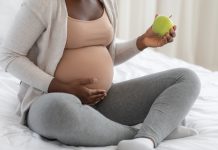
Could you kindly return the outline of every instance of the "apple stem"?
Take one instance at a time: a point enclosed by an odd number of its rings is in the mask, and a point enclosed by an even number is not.
[[[172,13],[169,17],[170,19],[172,17]]]

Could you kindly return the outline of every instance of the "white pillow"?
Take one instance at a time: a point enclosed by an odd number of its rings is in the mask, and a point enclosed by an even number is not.
[[[20,5],[22,1],[23,0],[0,0],[0,43],[1,45],[2,41],[4,38],[11,25],[12,21],[13,21],[16,14],[19,9]]]

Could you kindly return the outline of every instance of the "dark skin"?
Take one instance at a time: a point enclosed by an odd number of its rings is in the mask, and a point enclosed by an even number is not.
[[[68,13],[68,17],[69,16],[76,19],[89,21],[98,19],[99,18],[102,16],[104,7],[102,3],[98,0],[65,0],[67,8]]]
[[[65,83],[61,81],[56,78],[53,79],[50,84],[48,89],[48,93],[55,92],[63,92],[73,94],[80,98],[82,104],[94,105],[98,102],[104,99],[107,94],[108,93],[104,90],[100,89],[90,89],[86,87],[86,85],[91,84],[98,82],[93,76],[93,78],[81,79],[75,79],[69,83]],[[102,3],[98,0],[65,0],[68,13],[68,17],[69,16],[76,19],[89,21],[98,19],[102,16],[104,7]],[[147,48],[148,47],[160,47],[172,42],[176,35],[175,30],[176,30],[176,26],[174,26],[171,30],[162,37],[161,37],[157,35],[152,31],[151,27],[143,34],[137,38],[137,42],[136,44],[139,50],[143,50]]]

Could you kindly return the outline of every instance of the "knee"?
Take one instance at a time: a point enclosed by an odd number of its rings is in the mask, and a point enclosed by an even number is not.
[[[35,114],[38,116],[42,116],[46,118],[46,119],[50,119],[45,117],[48,117],[56,115],[60,115],[64,113],[64,111],[66,111],[73,105],[74,107],[77,103],[77,105],[81,105],[80,99],[75,96],[70,94],[62,93],[48,93],[50,94],[45,94],[40,96],[32,105],[30,108],[30,113]]]
[[[200,80],[198,76],[193,70],[186,68],[178,68],[178,70],[180,74],[180,75],[184,81],[185,80],[186,80],[190,82],[197,87],[200,87]]]
[[[28,123],[31,129],[43,136],[48,137],[53,137],[57,136],[53,134],[57,133],[54,131],[60,130],[58,129],[64,128],[62,123],[70,119],[74,119],[72,113],[74,111],[75,111],[73,107],[72,106],[76,107],[81,104],[80,100],[75,96],[62,93],[51,93],[40,96],[39,99],[34,102],[30,108],[28,118]]]
[[[177,69],[179,73],[179,80],[180,82],[184,82],[190,89],[188,90],[190,90],[197,95],[200,93],[201,85],[200,79],[196,73],[192,70],[187,68],[179,68]]]

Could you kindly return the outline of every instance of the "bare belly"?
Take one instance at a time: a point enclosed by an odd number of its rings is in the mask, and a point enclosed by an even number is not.
[[[113,78],[113,62],[109,53],[106,47],[102,46],[90,46],[92,47],[87,47],[76,49],[65,49],[62,57],[56,68],[54,76],[58,79],[62,81],[67,83],[75,79],[90,78],[98,78],[98,80],[96,83],[87,85],[87,87],[95,89],[104,89],[108,91],[111,86]]]

